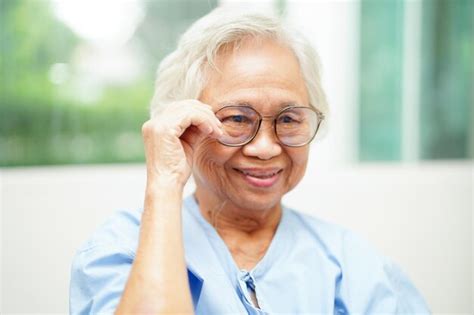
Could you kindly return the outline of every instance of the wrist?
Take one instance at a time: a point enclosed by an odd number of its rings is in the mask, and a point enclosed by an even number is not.
[[[146,186],[146,193],[149,193],[169,196],[169,197],[173,196],[177,196],[181,197],[183,193],[184,187],[185,184],[180,181],[177,177],[171,176],[148,176]]]

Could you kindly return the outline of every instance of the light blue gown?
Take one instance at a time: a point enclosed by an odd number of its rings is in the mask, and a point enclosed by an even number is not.
[[[196,314],[208,315],[239,314],[430,314],[429,310],[421,295],[403,272],[389,260],[375,252],[367,242],[348,230],[284,207],[283,214],[275,235],[263,259],[251,270],[240,270],[236,265],[226,245],[211,225],[201,215],[193,195],[184,199],[183,214],[183,234],[190,287]],[[70,289],[70,314],[112,314],[117,306],[134,259],[138,240],[141,211],[131,212],[119,212],[108,220],[78,251],[73,261]],[[254,307],[249,292],[254,291],[260,308]]]

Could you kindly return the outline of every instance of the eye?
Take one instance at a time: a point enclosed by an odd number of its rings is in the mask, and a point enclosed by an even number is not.
[[[250,122],[250,119],[244,115],[230,115],[222,118],[221,122],[224,123],[237,123],[241,124],[242,123],[246,123]]]
[[[279,117],[278,122],[279,123],[289,124],[292,123],[296,123],[300,122],[289,115],[283,115]]]
[[[220,110],[216,112],[216,116],[227,130],[230,128],[238,129],[241,128],[250,128],[254,126],[258,121],[258,114],[253,109],[249,107],[239,106],[228,106],[230,107],[225,107]]]
[[[228,119],[232,121],[232,122],[241,123],[246,119],[246,117],[242,115],[232,115],[234,116],[230,116]]]

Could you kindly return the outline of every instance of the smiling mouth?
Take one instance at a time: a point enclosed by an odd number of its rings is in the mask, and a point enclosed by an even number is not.
[[[261,171],[263,172],[255,171],[248,171],[246,170],[234,169],[241,173],[245,175],[251,176],[257,178],[263,179],[268,178],[270,178],[281,172],[283,170],[279,170],[268,172]]]
[[[282,169],[261,170],[253,169],[240,169],[234,168],[237,172],[241,174],[247,183],[255,187],[262,188],[270,187],[274,185],[278,179],[280,174],[284,170]]]

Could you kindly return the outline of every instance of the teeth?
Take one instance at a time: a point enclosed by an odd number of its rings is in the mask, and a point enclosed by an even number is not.
[[[270,178],[277,174],[278,172],[271,173],[265,174],[257,174],[249,172],[238,170],[245,175],[251,176],[254,177],[263,179],[268,178]]]

